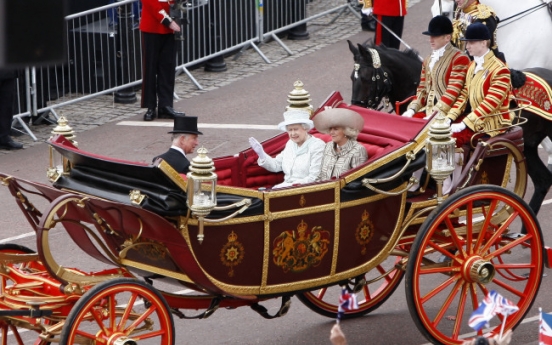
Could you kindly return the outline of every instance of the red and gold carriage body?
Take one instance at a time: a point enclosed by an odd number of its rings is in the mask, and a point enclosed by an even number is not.
[[[171,312],[180,309],[206,309],[199,317],[206,317],[219,307],[250,306],[266,318],[284,315],[289,305],[289,297],[296,294],[308,307],[323,315],[336,316],[338,295],[327,293],[334,286],[363,294],[359,310],[349,311],[344,317],[353,317],[371,312],[384,302],[397,287],[405,274],[409,277],[409,306],[419,312],[413,316],[429,340],[454,344],[460,342],[458,330],[442,330],[428,316],[426,283],[414,278],[438,275],[484,287],[501,268],[507,280],[521,283],[516,301],[522,311],[509,319],[508,328],[515,327],[529,308],[538,289],[543,265],[543,247],[538,222],[517,194],[523,194],[526,184],[523,158],[518,148],[521,135],[516,129],[502,138],[493,138],[468,155],[462,187],[483,181],[505,187],[511,178],[515,177],[514,193],[488,186],[478,190],[467,188],[443,202],[444,212],[439,212],[431,191],[412,197],[407,194],[413,172],[425,166],[424,152],[428,123],[423,120],[400,117],[344,104],[339,93],[334,93],[321,106],[349,107],[365,117],[365,127],[357,140],[367,148],[369,159],[365,164],[333,180],[274,190],[269,187],[282,181],[282,175],[269,173],[256,164],[257,156],[250,148],[233,156],[215,158],[217,208],[201,220],[188,208],[188,182],[163,161],[150,165],[107,158],[80,150],[64,137],[54,137],[49,144],[63,158],[62,169],[49,171],[55,187],[0,175],[36,232],[38,255],[17,246],[0,247],[4,280],[0,310],[32,310],[46,312],[33,318],[18,315],[1,317],[3,328],[25,327],[38,331],[40,342],[81,343],[101,339],[107,344],[127,344],[158,336],[160,344],[172,344],[174,340]],[[49,232],[60,225],[85,253],[116,268],[90,273],[60,265],[52,255],[60,245],[52,243]],[[511,271],[520,265],[518,256],[510,264],[507,256],[518,247],[530,247],[530,261],[522,266],[530,272],[528,279]],[[191,295],[180,295],[158,290],[151,286],[156,280],[169,281],[197,292]],[[266,153],[274,155],[283,149],[287,136],[282,134],[263,143]],[[272,297],[282,297],[282,307],[272,316],[258,303]],[[523,240],[506,237],[514,221],[529,233]],[[30,201],[30,196],[45,198],[49,205],[41,212]],[[129,302],[120,307],[114,303],[116,294],[129,293]],[[136,312],[133,303],[139,298],[147,301],[145,313]],[[107,322],[94,332],[85,330],[92,324],[101,324]],[[439,263],[435,255],[448,255],[450,260]],[[468,288],[459,286],[455,291],[465,295]],[[329,141],[328,136],[312,131],[313,135]],[[147,326],[136,328],[136,324],[149,320]],[[144,277],[148,284],[137,281],[135,277]],[[484,220],[474,220],[476,215],[484,215]],[[450,306],[447,302],[437,318]],[[33,302],[45,303],[37,309]]]

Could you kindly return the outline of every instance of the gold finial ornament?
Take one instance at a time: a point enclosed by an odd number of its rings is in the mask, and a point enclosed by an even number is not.
[[[304,89],[304,84],[298,79],[294,84],[294,88],[288,95],[288,102],[290,104],[286,107],[286,111],[294,109],[303,109],[308,111],[311,117],[313,116],[314,109],[310,102],[311,101],[309,92]]]
[[[77,146],[77,142],[75,140],[76,137],[73,129],[69,125],[67,120],[63,114],[61,114],[57,122],[57,126],[52,130],[51,134],[55,136],[56,135],[61,135],[72,142],[75,146]]]

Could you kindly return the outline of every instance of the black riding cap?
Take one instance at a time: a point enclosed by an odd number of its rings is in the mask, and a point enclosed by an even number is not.
[[[197,117],[191,116],[181,116],[179,115],[174,117],[174,126],[173,131],[167,133],[179,133],[200,134],[204,134],[198,131],[197,124]]]
[[[428,26],[428,30],[423,32],[422,35],[435,36],[441,36],[453,33],[453,28],[452,23],[448,17],[442,15],[438,15],[431,19]]]
[[[460,40],[465,41],[480,41],[489,40],[491,39],[491,35],[486,25],[482,23],[478,22],[469,25],[466,31],[465,36],[465,37],[460,39]]]

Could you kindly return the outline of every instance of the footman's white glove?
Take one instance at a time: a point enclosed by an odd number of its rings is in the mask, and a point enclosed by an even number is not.
[[[250,136],[249,141],[250,145],[252,149],[256,152],[261,160],[264,160],[267,156],[262,146],[255,138],[251,137]]]
[[[462,122],[458,123],[455,123],[451,125],[451,129],[452,133],[456,133],[460,132],[466,128],[466,125]]]
[[[363,14],[365,14],[367,16],[371,16],[373,12],[373,7],[369,7],[371,8],[364,8],[361,10]]]
[[[408,117],[412,117],[415,113],[416,112],[412,109],[409,109],[403,113],[402,116]]]

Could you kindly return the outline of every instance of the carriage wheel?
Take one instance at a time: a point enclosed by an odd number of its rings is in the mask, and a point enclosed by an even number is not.
[[[24,342],[21,337],[18,328],[7,320],[0,320],[0,344],[5,345],[11,345],[15,344],[20,345],[24,345]],[[31,273],[46,271],[40,262],[32,261],[33,262],[4,264],[9,267],[16,268],[19,270],[27,270]],[[32,249],[15,244],[0,244],[0,252],[14,254],[31,254],[36,253]],[[9,275],[0,274],[0,296],[4,294],[5,288],[15,283],[14,280]],[[44,343],[40,338],[34,344],[49,344],[49,342]]]
[[[106,345],[125,344],[138,344],[145,342],[149,344],[170,345],[174,344],[174,325],[168,304],[159,292],[149,285],[143,282],[126,278],[117,278],[98,284],[85,293],[76,303],[69,314],[61,334],[60,344],[102,344]]]
[[[520,310],[506,317],[504,332],[518,325],[529,310],[539,289],[543,271],[543,246],[541,229],[532,210],[520,197],[502,187],[487,185],[479,185],[467,188],[451,196],[430,214],[422,226],[413,244],[406,272],[406,292],[409,309],[415,323],[427,339],[436,344],[459,344],[463,343],[462,334],[474,332],[468,325],[468,319],[489,291],[494,290],[518,306]],[[490,321],[490,328],[479,331],[477,335],[490,337],[499,334],[504,317],[500,314]],[[509,238],[508,233],[519,232],[523,225],[528,233],[521,238]]]
[[[365,315],[375,310],[379,307],[389,298],[399,285],[404,275],[404,270],[396,268],[396,264],[404,257],[391,255],[383,262],[362,276],[366,283],[357,294],[359,308],[355,310],[346,311],[341,319],[349,319]],[[342,285],[337,285],[298,294],[297,298],[306,306],[313,311],[321,315],[333,318],[337,317],[338,308]],[[360,277],[356,279],[351,279],[347,282],[348,288],[352,291],[359,281]]]

